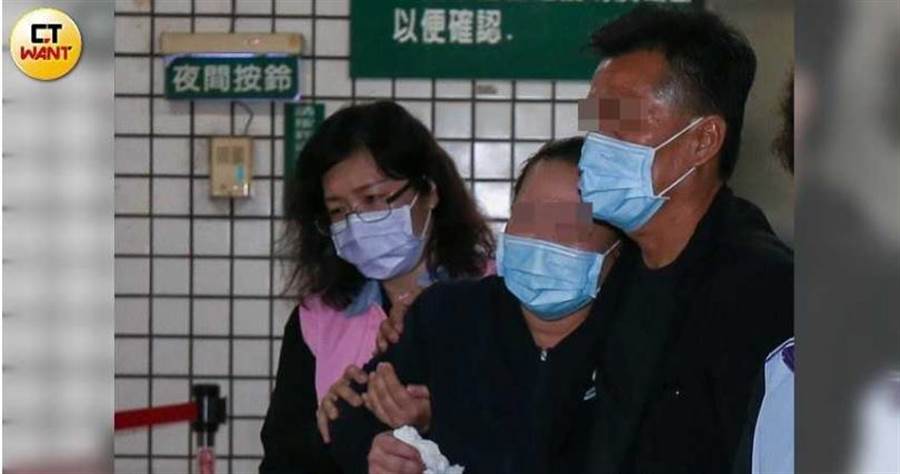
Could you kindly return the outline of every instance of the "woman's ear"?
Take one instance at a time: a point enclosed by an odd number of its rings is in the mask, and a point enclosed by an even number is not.
[[[440,199],[438,189],[435,183],[431,180],[426,178],[430,189],[428,193],[428,201],[429,209],[434,210],[438,206]]]

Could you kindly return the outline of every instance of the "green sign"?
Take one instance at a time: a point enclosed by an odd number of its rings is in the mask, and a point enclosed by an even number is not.
[[[284,109],[284,123],[285,127],[284,136],[284,177],[293,176],[295,164],[303,147],[319,126],[324,120],[324,105],[316,103],[286,103]]]
[[[530,79],[561,79],[584,80],[590,78],[598,62],[589,47],[590,34],[597,28],[634,7],[639,0],[351,0],[351,77],[392,77]],[[702,4],[702,0],[643,0],[650,3],[685,5]]]
[[[172,57],[167,60],[165,72],[165,94],[168,99],[295,99],[299,97],[299,61],[297,56],[230,55],[189,55]]]

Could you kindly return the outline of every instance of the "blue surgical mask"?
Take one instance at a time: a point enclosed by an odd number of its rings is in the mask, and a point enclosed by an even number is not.
[[[506,287],[521,303],[527,309],[541,319],[549,321],[559,320],[585,306],[595,298],[600,288],[599,280],[605,257],[618,243],[614,244],[605,254],[580,250],[541,240],[505,234],[500,235],[497,252],[497,272],[504,280]]]
[[[657,147],[652,147],[627,142],[596,133],[590,133],[586,136],[579,163],[580,176],[579,187],[582,199],[592,205],[593,216],[627,232],[635,231],[647,223],[662,206],[667,199],[666,194],[691,174],[696,168],[692,167],[658,194],[654,192],[652,168],[656,152],[688,131],[704,118],[699,117]]]
[[[365,276],[371,279],[380,280],[390,279],[412,270],[421,259],[426,244],[428,227],[431,219],[430,210],[421,235],[414,235],[411,210],[418,198],[418,194],[410,204],[393,209],[387,217],[382,219],[375,217],[361,217],[357,214],[351,214],[347,220],[332,225],[331,230],[334,246],[339,257],[352,264]]]

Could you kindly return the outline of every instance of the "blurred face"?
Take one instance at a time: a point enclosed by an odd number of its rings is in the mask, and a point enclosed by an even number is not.
[[[561,245],[591,252],[605,253],[618,239],[616,232],[609,226],[596,223],[592,220],[590,204],[581,201],[578,191],[578,170],[576,165],[558,161],[541,161],[530,170],[512,207],[511,214],[506,229],[508,234],[548,241]]]
[[[394,209],[415,202],[412,208],[412,216],[413,230],[417,235],[421,235],[429,212],[437,203],[437,192],[433,189],[427,193],[419,193],[409,185],[409,180],[390,178],[379,168],[368,150],[362,149],[354,153],[327,171],[322,179],[326,212],[323,221],[333,223],[344,220],[353,212],[359,213],[381,211],[389,208]]]
[[[687,126],[694,117],[681,110],[677,105],[675,98],[664,92],[669,87],[659,87],[667,81],[668,64],[663,54],[655,51],[636,51],[607,60],[602,63],[593,77],[588,97],[579,103],[579,123],[583,130],[597,133],[632,143],[655,147],[661,144]],[[692,165],[691,134],[696,131],[696,127],[657,151],[652,170],[654,189],[657,193],[682,176]]]

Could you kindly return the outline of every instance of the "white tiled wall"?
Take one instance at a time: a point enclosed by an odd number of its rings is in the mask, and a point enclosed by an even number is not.
[[[306,99],[324,102],[328,114],[344,105],[374,98],[394,98],[432,129],[442,145],[450,152],[486,214],[499,226],[508,214],[510,183],[516,167],[548,138],[575,135],[575,101],[586,93],[587,83],[402,79],[352,80],[349,76],[349,0],[116,0],[116,375],[116,406],[118,410],[187,401],[192,383],[218,383],[229,400],[230,421],[217,433],[218,473],[255,473],[261,453],[258,434],[267,405],[284,322],[292,306],[281,294],[280,266],[271,259],[281,211],[283,155],[282,104],[266,102],[250,103],[255,116],[247,132],[254,137],[254,196],[248,201],[216,201],[209,197],[207,137],[214,134],[240,133],[248,117],[243,109],[226,102],[172,102],[162,97],[162,59],[156,52],[161,31],[227,31],[301,32],[307,42],[303,58],[301,88]],[[186,424],[115,435],[116,473],[192,473],[193,442]]]

